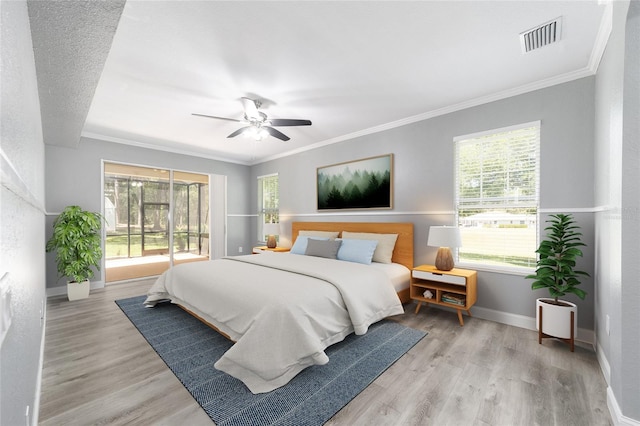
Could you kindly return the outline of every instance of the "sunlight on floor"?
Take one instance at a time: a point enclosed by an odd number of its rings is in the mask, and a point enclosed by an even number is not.
[[[121,259],[112,259],[106,261],[106,283],[144,277],[159,275],[169,268],[169,257],[165,255],[154,255],[141,257]],[[203,256],[190,253],[176,253],[174,256],[174,264],[209,260],[208,256]]]

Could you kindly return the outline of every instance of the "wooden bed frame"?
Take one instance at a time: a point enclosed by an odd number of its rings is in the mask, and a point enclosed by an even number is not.
[[[413,261],[413,223],[386,223],[364,222],[292,222],[292,245],[301,230],[328,231],[340,232],[344,231],[351,232],[359,232],[389,234],[398,234],[398,236],[392,256],[392,261],[403,265],[411,270],[414,266]],[[212,328],[229,340],[233,341],[229,336],[218,329],[218,328],[185,307],[178,305],[184,310]],[[403,304],[410,302],[410,290],[408,289],[398,292],[398,296]]]
[[[402,264],[411,270],[414,266],[413,259],[414,248],[413,247],[414,240],[412,223],[374,222],[292,222],[292,244],[294,243],[300,231],[305,230],[319,231],[356,232],[388,234],[398,234],[398,236],[392,257],[392,262]],[[410,295],[409,288],[408,288],[397,293],[403,304],[410,302]]]

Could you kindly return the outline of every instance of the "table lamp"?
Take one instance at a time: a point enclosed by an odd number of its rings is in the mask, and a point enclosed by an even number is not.
[[[263,228],[263,232],[267,235],[267,248],[276,248],[277,244],[276,239],[276,235],[279,235],[280,230],[279,227],[279,223],[265,223]]]
[[[430,226],[427,245],[432,246],[439,247],[436,257],[435,265],[438,270],[448,271],[454,268],[454,261],[451,249],[453,247],[461,247],[461,239],[458,227],[454,226]]]

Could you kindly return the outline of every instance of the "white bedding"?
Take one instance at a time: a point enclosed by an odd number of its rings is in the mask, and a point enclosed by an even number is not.
[[[410,288],[411,270],[402,264],[394,263],[385,263],[373,262],[369,265],[384,272],[389,278],[396,292],[398,292]]]
[[[215,367],[243,381],[253,393],[267,392],[284,385],[307,366],[330,362],[323,349],[341,340],[351,333],[364,334],[370,325],[385,317],[403,313],[403,309],[392,284],[386,273],[377,268],[361,264],[308,256],[272,254],[230,257],[206,262],[197,262],[178,265],[162,274],[149,291],[145,305],[152,306],[159,300],[168,299],[185,307],[209,322],[236,342],[216,363]]]

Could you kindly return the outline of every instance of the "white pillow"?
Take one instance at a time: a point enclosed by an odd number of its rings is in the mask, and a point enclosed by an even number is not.
[[[290,254],[299,254],[304,255],[306,252],[309,236],[298,236],[290,250]],[[322,240],[326,241],[330,238],[314,237],[311,239]]]
[[[337,259],[340,260],[365,264],[370,265],[375,251],[378,244],[378,240],[352,239],[336,239],[336,241],[343,241],[337,253]]]
[[[298,234],[299,236],[316,237],[323,237],[329,239],[334,239],[338,237],[339,233],[339,231],[321,231],[305,230],[301,230]]]
[[[342,231],[342,238],[345,239],[377,240],[378,242],[372,261],[382,263],[392,263],[391,259],[392,259],[393,252],[398,235],[399,234],[360,233]]]

